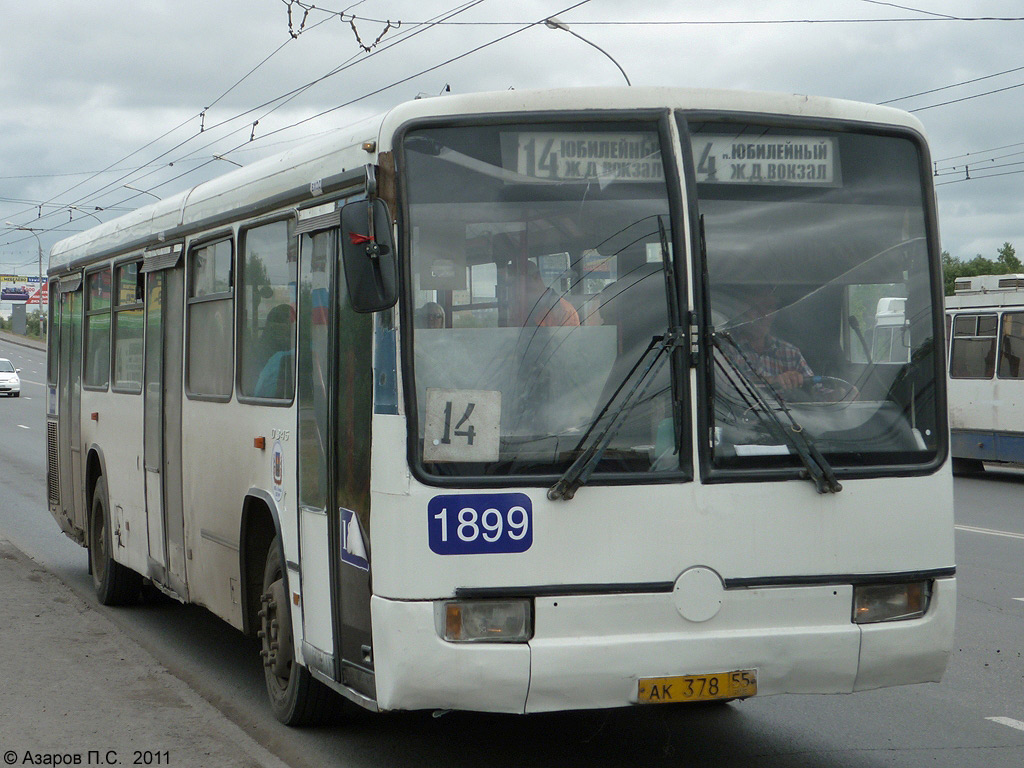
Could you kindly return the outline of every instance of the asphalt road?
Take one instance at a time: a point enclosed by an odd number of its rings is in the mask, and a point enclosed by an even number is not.
[[[333,725],[312,729],[289,729],[275,722],[266,705],[256,646],[208,612],[160,598],[130,609],[98,608],[166,666],[281,759],[294,766],[483,766],[490,768],[544,766],[812,766],[820,768],[898,766],[1021,768],[1024,759],[1024,472],[989,470],[984,476],[956,481],[958,593],[957,640],[944,682],[841,696],[776,696],[725,705],[690,708],[645,708],[523,717],[454,713],[435,718],[431,713],[380,715],[356,713]],[[23,396],[0,400],[0,536],[8,539],[82,595],[92,595],[84,551],[61,535],[45,504],[44,353],[0,341],[0,357],[10,357],[22,370]]]

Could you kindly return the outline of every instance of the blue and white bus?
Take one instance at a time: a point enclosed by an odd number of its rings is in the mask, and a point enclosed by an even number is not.
[[[983,471],[985,462],[1012,464],[1024,463],[1024,368],[1020,363],[1024,350],[1024,273],[959,278],[954,282],[955,296],[946,297],[946,323],[949,358],[949,401],[951,436],[951,450],[955,470],[965,473]]]

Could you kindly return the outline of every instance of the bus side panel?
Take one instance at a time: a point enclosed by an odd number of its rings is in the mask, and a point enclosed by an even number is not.
[[[284,542],[286,560],[297,562],[294,455],[289,439],[274,441],[273,434],[290,434],[289,424],[295,417],[291,408],[269,408],[241,404],[186,400],[183,406],[182,462],[186,542],[193,555],[188,571],[190,600],[203,605],[238,628],[242,626],[241,584],[239,570],[239,538],[242,509],[249,490],[255,488],[265,492],[265,497],[276,498]],[[274,484],[274,453],[279,443],[282,453],[281,483]],[[265,448],[253,446],[256,437],[265,437]],[[292,591],[300,592],[297,583]]]
[[[993,398],[993,380],[961,379],[949,379],[949,406],[950,424],[952,431],[967,430],[990,433],[997,428],[994,415]],[[999,429],[1007,429],[1007,426],[1000,426]]]
[[[141,469],[142,441],[142,400],[141,396],[86,390],[82,390],[82,443],[87,453],[90,446],[95,446],[101,452],[113,529],[113,559],[143,575],[147,573],[148,544],[143,477]]]

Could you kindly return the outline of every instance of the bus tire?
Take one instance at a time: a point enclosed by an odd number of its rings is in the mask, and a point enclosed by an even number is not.
[[[323,723],[332,716],[334,692],[313,678],[308,669],[295,661],[291,616],[286,577],[279,538],[275,536],[266,555],[259,618],[259,636],[267,690],[273,712],[279,721],[290,726],[305,726]]]
[[[93,494],[89,520],[89,550],[92,578],[98,601],[103,605],[111,606],[132,604],[138,599],[142,584],[141,576],[113,559],[111,525],[105,480],[102,476],[97,479]]]

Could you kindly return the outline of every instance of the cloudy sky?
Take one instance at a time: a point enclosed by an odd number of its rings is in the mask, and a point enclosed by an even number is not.
[[[990,256],[1007,240],[1024,253],[1024,6],[1019,0],[637,0],[629,5],[616,0],[317,0],[315,10],[294,0],[0,0],[4,21],[0,31],[0,273],[35,274],[38,245],[46,252],[60,238],[259,158],[422,94],[560,86],[625,84],[612,61],[573,35],[532,23],[553,15],[616,58],[634,85],[666,85],[794,92],[891,104],[915,112],[927,129],[936,163],[942,246],[958,257]]]

